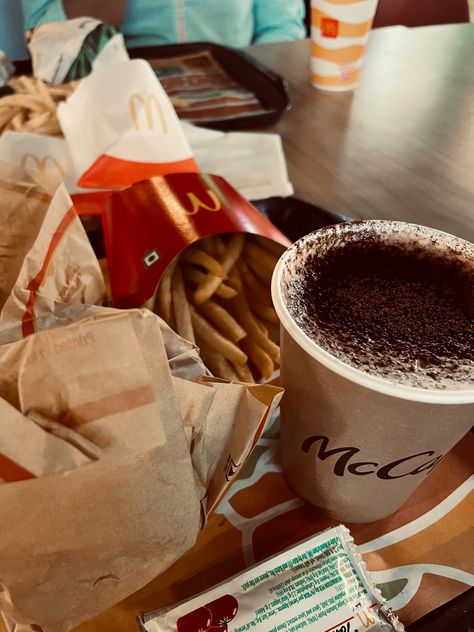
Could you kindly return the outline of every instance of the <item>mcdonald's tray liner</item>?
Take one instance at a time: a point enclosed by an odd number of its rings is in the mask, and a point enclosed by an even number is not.
[[[371,578],[347,528],[341,525],[322,532],[248,569],[212,589],[176,606],[141,615],[138,620],[142,632],[244,632],[251,630],[296,632],[305,629],[315,632],[356,632],[367,629],[377,632],[403,632],[404,627],[382,597]]]
[[[104,284],[97,261],[65,189],[40,176],[0,163],[2,242],[0,246],[0,538],[0,611],[11,630],[66,631],[106,609],[156,577],[192,546],[209,513],[213,511],[251,451],[281,395],[281,389],[267,385],[232,383],[210,377],[194,345],[176,335],[159,317],[144,309],[118,309],[103,307]]]

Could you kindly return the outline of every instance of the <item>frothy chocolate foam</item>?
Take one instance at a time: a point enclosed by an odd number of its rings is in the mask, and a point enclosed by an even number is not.
[[[419,245],[416,241],[401,243],[390,243],[374,233],[354,240],[346,239],[326,250],[306,257],[303,270],[287,285],[286,298],[288,310],[299,327],[320,346],[344,362],[366,372],[400,383],[423,388],[458,388],[462,385],[474,385],[474,268],[449,251]]]

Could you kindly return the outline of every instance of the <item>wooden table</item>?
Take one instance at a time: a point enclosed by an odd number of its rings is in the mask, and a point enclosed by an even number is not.
[[[355,91],[347,93],[326,93],[311,87],[309,66],[310,40],[250,47],[247,52],[287,79],[292,108],[272,130],[281,134],[295,196],[330,211],[358,218],[382,218],[416,222],[434,227],[474,241],[474,24],[416,28],[393,27],[372,31],[366,55],[360,84]],[[472,589],[449,604],[428,615],[409,628],[415,632],[455,630],[469,632],[473,630],[474,593]]]
[[[287,79],[292,108],[273,129],[282,135],[291,180],[294,184],[296,196],[325,209],[358,218],[388,218],[421,223],[474,240],[474,24],[415,28],[393,27],[372,31],[364,62],[361,82],[355,91],[346,93],[326,93],[313,88],[310,83],[310,40],[252,47],[247,52]]]

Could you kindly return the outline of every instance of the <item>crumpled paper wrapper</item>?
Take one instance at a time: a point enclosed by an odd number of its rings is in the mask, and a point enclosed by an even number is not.
[[[105,298],[105,286],[100,268],[81,222],[63,185],[56,180],[39,173],[33,173],[0,161],[0,223],[2,227],[0,247],[0,333],[6,329],[16,328],[18,337],[34,332],[34,321],[40,314],[55,312],[55,303],[101,303]]]
[[[43,331],[0,348],[0,435],[4,468],[0,467],[0,477],[10,482],[0,485],[0,514],[2,518],[0,545],[0,608],[14,621],[48,630],[66,630],[114,604],[150,581],[192,546],[203,523],[203,516],[214,506],[250,452],[265,419],[278,400],[281,390],[270,386],[250,387],[220,382],[204,376],[202,384],[171,375],[159,318],[146,310],[125,311],[95,308],[96,315],[65,326]],[[179,372],[182,376],[187,363],[190,375],[203,368],[192,353],[177,353]],[[15,433],[6,444],[2,438],[13,429]],[[235,470],[224,466],[233,462]]]
[[[119,310],[80,303],[103,295],[100,272],[80,223],[74,232],[67,232],[77,219],[71,219],[66,229],[58,230],[55,198],[28,174],[16,172],[21,178],[11,186],[19,216],[23,205],[27,208],[26,225],[11,223],[22,239],[10,238],[10,258],[0,256],[0,287],[7,288],[0,316],[0,597],[0,609],[10,629],[52,632],[68,630],[126,597],[156,577],[193,545],[201,527],[227,490],[253,448],[281,396],[281,388],[228,383],[210,377],[193,345],[173,333],[158,317],[147,310]],[[81,272],[67,305],[60,291],[69,280],[63,269],[77,259]],[[57,235],[65,250],[46,247],[40,238],[47,229],[53,244]],[[32,292],[35,297],[33,310],[26,309]],[[38,285],[38,269],[47,271]],[[17,251],[24,248],[25,260]]]

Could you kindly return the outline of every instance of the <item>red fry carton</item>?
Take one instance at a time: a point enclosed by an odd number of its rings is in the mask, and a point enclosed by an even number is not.
[[[243,232],[266,237],[285,246],[289,245],[288,239],[262,214],[221,177],[202,173],[179,173],[152,178],[115,193],[108,200],[104,217],[104,232],[112,294],[115,306],[127,308],[140,306],[152,296],[163,273],[170,262],[188,246],[202,238],[222,233]]]

